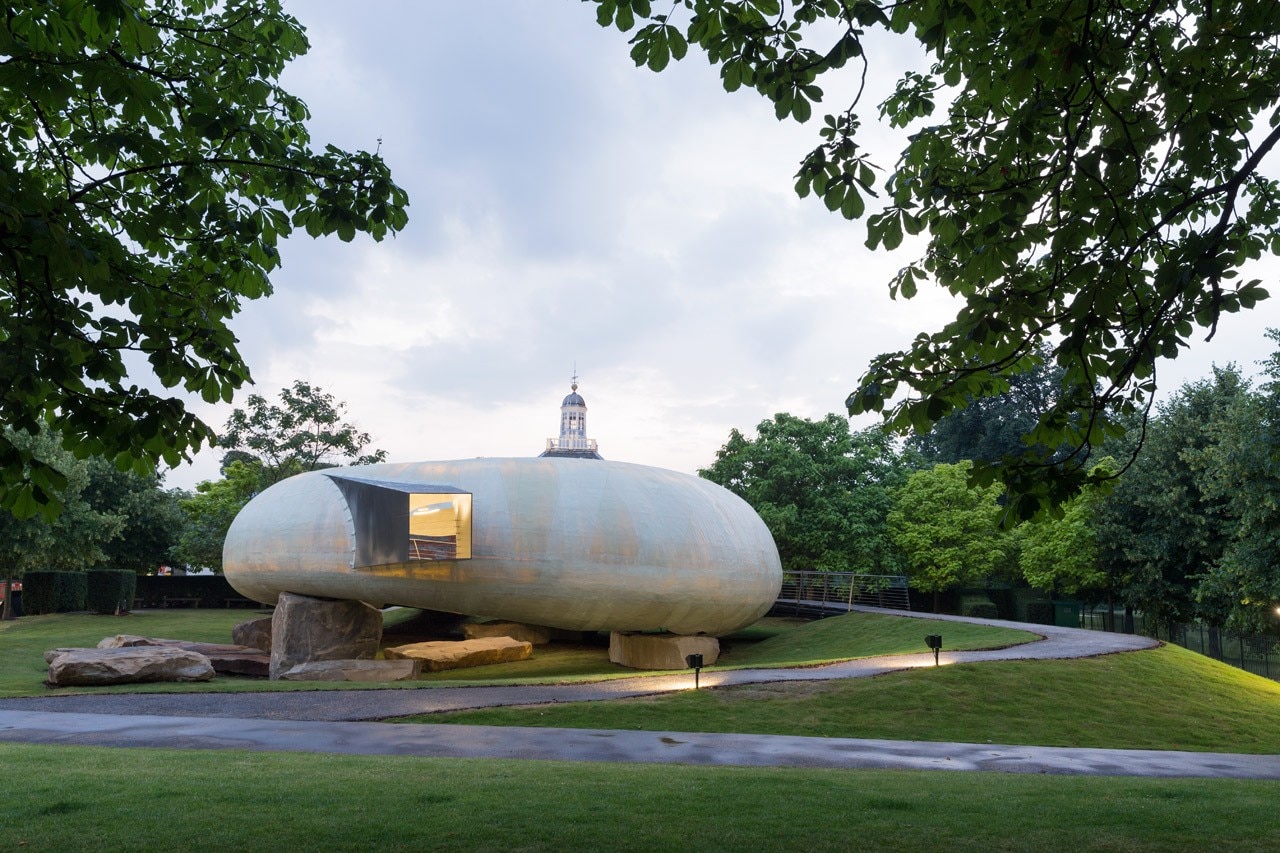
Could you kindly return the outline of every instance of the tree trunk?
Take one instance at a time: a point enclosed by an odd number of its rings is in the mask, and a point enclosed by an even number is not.
[[[1209,626],[1207,630],[1208,636],[1208,656],[1222,662],[1223,658],[1220,629],[1214,626]]]
[[[1114,606],[1112,590],[1108,588],[1107,595],[1107,608],[1104,617],[1104,627],[1107,632],[1115,632]]]
[[[0,621],[13,621],[15,618],[12,601],[13,576],[12,569],[8,569],[6,573],[4,581],[4,598],[2,611],[0,611]]]
[[[933,593],[933,602],[932,609],[935,614],[940,612],[940,590],[935,589]]]

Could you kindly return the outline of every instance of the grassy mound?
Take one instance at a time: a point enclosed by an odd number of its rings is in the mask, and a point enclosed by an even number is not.
[[[879,614],[854,613],[802,624],[738,651],[730,637],[726,644],[730,649],[721,659],[717,668],[803,666],[876,656],[927,652],[923,639],[926,634],[942,633],[945,648],[950,651],[999,648],[1034,641],[1039,636],[1026,631],[968,623],[930,621]]]
[[[1266,753],[1280,752],[1280,685],[1174,646],[1068,661],[987,662],[915,669],[867,679],[751,685],[610,702],[485,710],[420,716],[407,721],[539,726],[751,733],[992,743]]]

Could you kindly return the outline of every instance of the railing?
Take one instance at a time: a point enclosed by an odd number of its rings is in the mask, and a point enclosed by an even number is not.
[[[796,571],[784,573],[783,583],[773,613],[800,613],[813,610],[829,611],[842,609],[846,612],[855,604],[910,611],[906,576],[872,575],[847,572]]]
[[[1280,646],[1274,634],[1238,634],[1232,631],[1196,623],[1187,624],[1175,623],[1168,632],[1159,630],[1160,638],[1216,660],[1269,679],[1280,680]],[[1148,633],[1141,612],[1134,613],[1126,625],[1122,611],[1112,612],[1109,616],[1105,607],[1087,607],[1082,612],[1082,627],[1095,630],[1110,630],[1120,633]]]
[[[596,439],[576,438],[565,438],[557,439],[548,437],[546,445],[546,451],[560,451],[577,450],[593,452],[598,452],[598,443]]]

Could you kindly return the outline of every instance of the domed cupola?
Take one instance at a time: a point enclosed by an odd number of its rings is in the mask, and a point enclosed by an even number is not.
[[[548,457],[552,456],[597,459],[603,459],[599,454],[596,441],[587,437],[585,424],[587,407],[584,399],[579,393],[576,371],[571,382],[571,393],[564,398],[561,405],[560,434],[559,439],[548,439],[546,449],[540,456]]]

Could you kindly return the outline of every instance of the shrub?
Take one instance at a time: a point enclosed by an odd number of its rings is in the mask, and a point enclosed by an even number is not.
[[[133,571],[119,570],[91,570],[86,573],[87,585],[86,603],[88,608],[100,614],[113,614],[119,606],[126,610],[131,607],[136,586],[136,575]]]
[[[967,617],[989,619],[994,619],[998,618],[998,610],[995,604],[988,602],[974,602],[965,605],[963,615]]]
[[[1026,621],[1030,623],[1037,624],[1051,625],[1055,624],[1055,609],[1052,601],[1033,601],[1027,603],[1026,608],[1027,617]]]
[[[33,615],[79,611],[85,609],[87,586],[86,574],[77,572],[27,571],[23,578],[23,608],[25,613]]]

